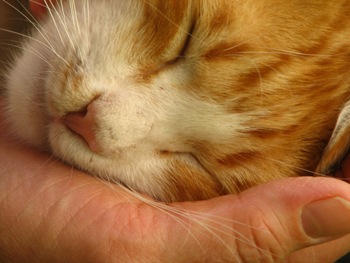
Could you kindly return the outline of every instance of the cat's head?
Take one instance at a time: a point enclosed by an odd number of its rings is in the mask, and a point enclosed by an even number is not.
[[[342,1],[322,3],[315,1],[253,1],[210,0],[202,1],[111,0],[97,1],[80,0],[72,1],[66,0],[49,9],[46,18],[36,28],[10,72],[8,84],[9,117],[17,134],[27,142],[50,151],[70,164],[111,181],[115,181],[164,201],[204,199],[222,194],[233,193],[259,183],[283,176],[296,175],[299,168],[312,170],[316,167],[319,154],[331,133],[348,86],[344,78],[347,74],[345,68],[349,64],[345,59],[332,63],[330,46],[321,47],[323,37],[338,38],[330,34],[332,24],[341,20],[332,16],[326,19],[327,10],[335,3],[340,6]],[[334,48],[348,53],[345,40],[341,39]],[[326,65],[337,71],[337,77],[329,79],[332,72]]]

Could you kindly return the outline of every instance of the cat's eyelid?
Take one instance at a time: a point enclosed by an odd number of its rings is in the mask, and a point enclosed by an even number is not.
[[[187,34],[186,39],[181,50],[179,55],[177,56],[180,58],[185,57],[185,54],[188,49],[189,45],[193,35],[195,24],[193,21],[191,24],[190,30],[187,32],[185,33]]]
[[[186,37],[185,41],[184,41],[181,49],[180,50],[179,54],[175,57],[167,62],[166,65],[171,65],[177,62],[179,59],[187,57],[185,55],[187,51],[193,35],[195,24],[196,23],[192,22],[190,27],[189,31],[186,31]]]

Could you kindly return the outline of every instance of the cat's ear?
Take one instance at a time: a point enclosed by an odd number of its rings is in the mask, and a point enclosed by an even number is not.
[[[339,116],[334,130],[330,140],[324,151],[320,161],[316,170],[316,173],[319,174],[329,175],[336,171],[341,166],[342,162],[349,152],[350,148],[350,102],[348,102],[342,110]]]
[[[29,9],[34,17],[39,20],[43,18],[43,16],[47,13],[47,9],[53,7],[55,2],[57,1],[53,0],[37,0],[35,1],[29,1]]]

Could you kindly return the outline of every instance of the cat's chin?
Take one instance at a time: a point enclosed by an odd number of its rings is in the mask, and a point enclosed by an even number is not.
[[[53,154],[67,163],[84,171],[104,179],[109,182],[120,183],[135,191],[140,192],[160,201],[170,202],[180,200],[194,200],[205,199],[209,197],[217,195],[216,185],[213,181],[211,176],[191,153],[181,152],[173,152],[165,150],[154,149],[147,147],[141,145],[126,149],[117,149],[113,152],[107,151],[102,151],[98,153],[92,151],[85,141],[78,135],[71,131],[60,122],[52,123],[49,135],[50,146]],[[209,190],[206,192],[202,185],[208,185]]]

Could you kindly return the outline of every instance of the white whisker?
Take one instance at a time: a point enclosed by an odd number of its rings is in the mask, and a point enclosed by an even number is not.
[[[85,0],[84,3],[85,3],[83,7],[83,15],[84,19],[85,31],[87,35],[87,39],[89,40],[90,38],[90,34],[89,29],[90,19],[89,0]]]
[[[47,9],[50,15],[55,26],[56,30],[58,34],[62,44],[64,45],[64,43],[65,43],[63,39],[60,31],[56,22],[55,16],[54,15],[51,10],[51,7],[48,5],[47,0],[44,0],[44,2],[47,7]],[[51,5],[53,5],[52,1],[51,3],[50,1]]]
[[[20,33],[16,31],[11,30],[3,28],[0,28],[0,32],[1,31],[9,33],[23,37],[38,43],[42,45],[50,50],[52,50],[50,46],[43,42],[35,38],[22,33]]]
[[[87,10],[86,14],[87,20],[86,27],[87,27],[86,29],[88,33],[88,41],[90,38],[89,34],[90,32],[89,28],[90,24],[90,3],[89,1],[91,0],[86,0],[86,10]]]
[[[79,34],[80,36],[81,34],[81,30],[79,21],[78,16],[77,10],[76,8],[75,1],[71,1],[73,2],[74,14],[74,18],[76,21],[77,26]]]
[[[0,31],[2,31],[16,35],[23,37],[38,43],[45,47],[49,50],[51,51],[66,64],[69,65],[69,63],[60,55],[53,49],[48,45],[41,41],[33,37],[11,30],[2,28],[0,28]]]
[[[256,228],[246,224],[226,218],[205,213],[196,212],[169,205],[159,202],[153,200],[148,198],[137,192],[131,190],[121,185],[117,182],[113,182],[115,186],[111,185],[109,178],[107,183],[114,188],[119,187],[141,201],[157,209],[166,214],[172,218],[185,228],[189,230],[189,234],[197,241],[195,234],[190,230],[194,230],[191,227],[192,223],[191,222],[195,223],[203,229],[208,234],[214,237],[223,244],[226,245],[225,240],[219,235],[230,236],[234,233],[240,242],[258,249],[263,253],[271,253],[260,248],[255,245],[250,239],[246,237],[240,232],[236,230],[232,226],[231,224],[238,225],[259,231],[268,232],[258,228]],[[227,247],[232,253],[234,256],[234,249],[228,246]],[[103,182],[107,184],[106,180],[100,179]],[[186,221],[180,218],[188,219]],[[205,232],[201,232],[202,234]]]
[[[293,168],[294,170],[298,170],[302,172],[319,176],[329,176],[324,174],[314,172],[313,170],[310,170],[303,168],[295,166],[296,165],[289,164],[284,161],[279,160],[270,158],[265,156],[264,158],[270,161],[280,164],[282,164],[287,167]]]
[[[52,44],[49,40],[49,38],[45,31],[41,30],[38,25],[39,24],[38,22],[32,14],[28,11],[26,12],[30,15],[28,16],[16,7],[9,3],[5,0],[2,1],[4,2],[16,11],[34,27],[39,33],[50,47],[52,49],[53,49],[53,45]],[[20,5],[24,8],[23,4],[20,3]]]
[[[63,1],[61,0],[59,1],[60,5],[60,10],[62,13],[63,14],[58,16],[65,31],[67,37],[70,43],[72,48],[74,49],[75,45],[74,44],[67,25],[67,19],[64,6],[63,5]],[[55,8],[57,13],[59,13],[57,8]]]
[[[74,29],[77,33],[79,29],[77,15],[76,13],[74,0],[69,0],[70,11],[70,15],[71,15],[74,28]]]
[[[271,50],[275,50],[273,52],[269,51],[243,51],[239,53],[242,54],[260,54],[265,55],[263,54],[281,55],[289,55],[297,57],[327,57],[334,57],[334,55],[330,55],[314,54],[310,54],[298,52],[285,50],[272,49],[268,48]]]
[[[38,57],[48,65],[52,67],[52,65],[40,52],[36,50],[32,50],[28,48],[24,48],[26,47],[20,44],[22,43],[20,41],[12,40],[7,42],[1,43],[1,45],[5,45],[9,47],[18,48],[35,55]],[[9,42],[18,43],[16,44],[12,44]]]

